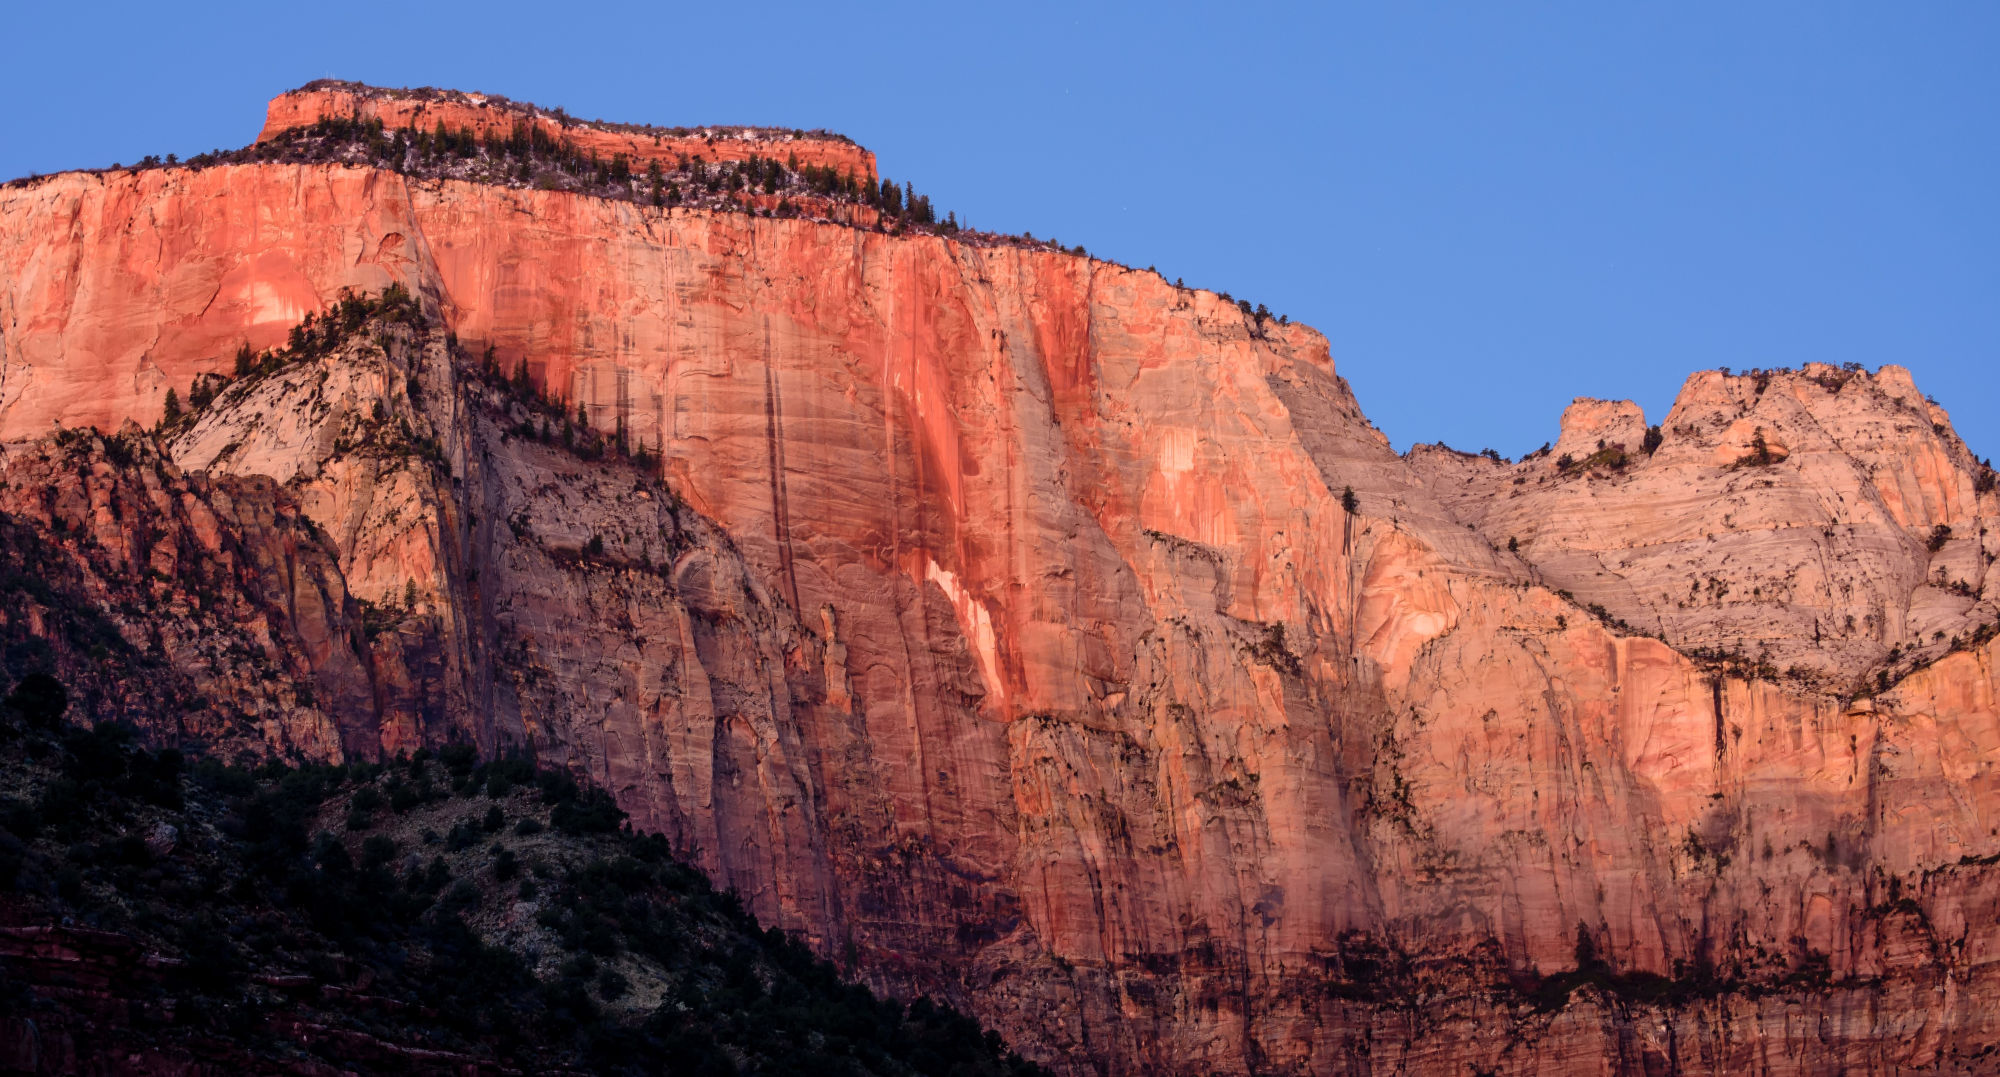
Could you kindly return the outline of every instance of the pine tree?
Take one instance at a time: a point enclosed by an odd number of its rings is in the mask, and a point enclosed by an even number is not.
[[[177,421],[181,416],[181,407],[175,389],[169,388],[165,396],[163,416],[163,422],[170,424]]]
[[[1594,971],[1602,967],[1602,961],[1598,954],[1595,942],[1584,922],[1580,921],[1577,923],[1574,956],[1578,971]]]

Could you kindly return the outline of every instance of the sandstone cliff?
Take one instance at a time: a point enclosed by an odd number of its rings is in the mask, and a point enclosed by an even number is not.
[[[245,377],[164,440],[175,466],[212,483],[276,482],[315,528],[345,590],[405,618],[356,647],[369,698],[320,691],[298,720],[318,753],[368,755],[450,737],[524,745],[604,781],[642,824],[666,832],[757,911],[890,988],[942,992],[1006,1031],[1023,1051],[1073,1072],[1877,1072],[1972,1069],[1993,1050],[2000,728],[1992,622],[1993,481],[1899,370],[1693,377],[1652,452],[1636,408],[1573,408],[1560,451],[1516,463],[1387,448],[1336,373],[1324,338],[1142,272],[1061,252],[400,175],[374,168],[268,164],[54,177],[0,193],[0,439],[160,419],[166,390],[230,368],[239,344],[272,349],[343,289],[408,288],[422,317]],[[558,423],[628,447],[595,460],[561,444]]]

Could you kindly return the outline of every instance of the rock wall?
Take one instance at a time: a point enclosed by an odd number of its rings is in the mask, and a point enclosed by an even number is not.
[[[768,917],[889,987],[946,993],[1066,1072],[1890,1072],[1926,1064],[1963,1072],[1991,1050],[2000,720],[1982,563],[1996,499],[1939,412],[1924,412],[1891,369],[1841,389],[1833,412],[1797,377],[1748,396],[1741,379],[1696,375],[1658,453],[1612,477],[1428,453],[1399,458],[1365,420],[1315,331],[1256,320],[1215,296],[1082,256],[395,176],[366,169],[266,165],[53,178],[0,191],[0,438],[158,418],[165,389],[227,366],[239,340],[268,347],[340,290],[406,283],[455,336],[341,353],[325,375],[244,386],[168,442],[189,470],[276,477],[329,537],[356,597],[387,604],[413,583],[424,621],[370,651],[374,703],[328,714],[343,752],[366,754],[453,735],[524,744],[588,770]],[[1921,608],[1931,557],[1960,558],[1970,596],[1921,626],[1948,638],[1866,700],[1688,652],[1733,631],[1850,666],[1863,651],[1807,649],[1802,614]],[[565,455],[464,368],[485,350],[659,460],[659,476]],[[1817,584],[1746,620],[1681,614],[1668,569],[1754,591],[1797,540],[1823,553]],[[443,447],[444,462],[414,477],[338,448],[374,400]],[[1640,550],[1661,563],[1614,589],[1572,554]],[[1785,457],[1730,470],[1759,424]]]

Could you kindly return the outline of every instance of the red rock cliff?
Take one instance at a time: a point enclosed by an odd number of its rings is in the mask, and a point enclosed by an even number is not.
[[[1073,1072],[1867,1072],[1966,1067],[2000,1042],[1991,957],[2000,943],[2000,712],[1986,583],[1996,498],[1961,445],[1926,426],[1904,442],[1836,437],[1751,473],[1713,456],[1737,416],[1691,416],[1731,383],[1691,382],[1682,437],[1625,477],[1492,483],[1463,461],[1396,457],[1362,416],[1314,330],[1267,323],[1154,275],[1067,254],[398,176],[373,169],[264,165],[53,178],[0,192],[0,439],[158,416],[165,389],[226,366],[238,340],[266,347],[343,288],[408,283],[455,331],[657,454],[671,487],[719,530],[696,543],[622,485],[431,402],[423,416],[451,452],[451,482],[401,488],[343,462],[313,423],[276,422],[332,391],[304,381],[206,414],[172,449],[187,469],[280,476],[338,542],[353,593],[371,598],[414,578],[439,607],[436,687],[328,718],[360,754],[461,730],[526,739],[606,780],[641,821],[674,834],[759,911],[889,985],[950,993],[1040,1057]],[[1866,519],[1905,537],[1949,525],[1968,594],[1935,629],[1958,639],[1865,701],[1690,654],[1713,616],[1626,629],[1657,580],[1595,617],[1575,563],[1542,551],[1653,549],[1658,490],[1767,479],[1887,507]],[[1734,553],[1770,529],[1733,514],[1708,542],[1673,536],[1695,579],[1737,580]],[[362,366],[340,392],[358,414],[373,393],[401,408],[400,379]],[[1824,529],[1835,558],[1872,548],[1793,505],[1773,527]],[[1852,428],[1885,431],[1901,412],[1850,389]],[[608,573],[557,555],[596,535],[627,567]],[[1929,576],[1864,576],[1907,603]],[[1867,465],[1904,445],[1912,485]],[[1550,1003],[1547,976],[1574,969],[1584,988]],[[1864,604],[1836,577],[1815,602]],[[433,354],[425,400],[448,383]]]

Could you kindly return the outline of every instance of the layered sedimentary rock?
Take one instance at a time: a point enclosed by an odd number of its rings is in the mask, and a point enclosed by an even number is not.
[[[357,645],[370,698],[315,694],[319,752],[366,755],[459,736],[574,763],[776,922],[890,988],[946,993],[1066,1072],[1885,1072],[1928,1064],[1965,1072],[1993,1050],[2000,837],[1990,478],[1898,370],[1692,378],[1652,453],[1635,407],[1573,408],[1559,451],[1511,464],[1429,450],[1398,457],[1361,414],[1319,336],[1142,272],[1061,252],[406,177],[363,168],[260,165],[51,178],[0,193],[0,439],[160,419],[166,389],[229,367],[239,344],[270,348],[342,290],[407,285],[433,321],[242,381],[164,440],[178,467],[217,483],[274,479],[323,536],[354,599],[407,617]],[[639,462],[582,459],[551,432],[579,410]],[[526,403],[471,370],[488,352],[560,404]],[[409,444],[418,463],[356,445]]]
[[[258,141],[269,141],[288,130],[309,126],[324,118],[380,121],[387,130],[411,128],[428,133],[441,125],[452,134],[468,131],[483,139],[512,137],[522,128],[535,128],[553,144],[567,141],[581,153],[609,160],[623,154],[638,172],[654,161],[670,169],[679,161],[722,162],[760,157],[791,161],[798,167],[830,168],[859,180],[875,176],[875,155],[845,138],[826,133],[737,126],[669,129],[581,120],[497,97],[444,90],[392,90],[336,81],[321,81],[272,99]]]

